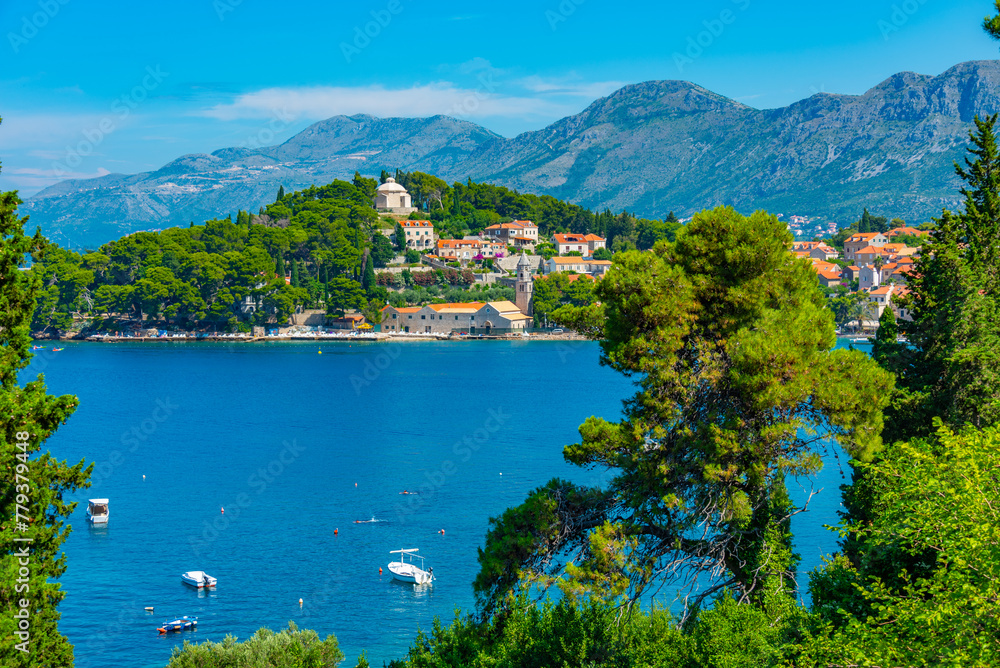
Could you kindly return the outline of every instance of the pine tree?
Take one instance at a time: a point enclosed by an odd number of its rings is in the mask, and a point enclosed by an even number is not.
[[[22,387],[17,376],[31,361],[29,326],[42,279],[33,273],[18,270],[29,253],[37,261],[46,242],[38,232],[31,238],[22,231],[25,220],[16,214],[20,200],[14,192],[0,194],[0,470],[6,472],[0,484],[0,637],[0,665],[12,668],[73,665],[73,648],[56,627],[60,615],[55,608],[66,594],[55,581],[66,571],[66,559],[59,551],[70,530],[62,520],[70,515],[77,504],[64,502],[64,493],[89,486],[90,467],[81,462],[71,467],[47,452],[39,455],[42,445],[72,413],[79,402],[75,396],[48,396],[41,375]],[[27,631],[18,626],[22,618],[30,625]]]
[[[960,215],[945,211],[917,261],[910,285],[913,323],[904,323],[903,328],[913,349],[890,356],[882,364],[899,375],[897,396],[886,416],[886,438],[902,440],[930,434],[935,416],[956,428],[968,423],[980,428],[1000,422],[1000,160],[995,133],[996,115],[983,120],[977,117],[965,166],[955,165],[956,173],[968,184],[960,191],[964,197],[964,210]]]

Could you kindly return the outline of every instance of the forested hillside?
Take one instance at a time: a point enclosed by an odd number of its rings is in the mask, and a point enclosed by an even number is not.
[[[32,270],[42,276],[44,288],[34,315],[33,330],[47,334],[68,330],[85,317],[91,329],[121,329],[124,322],[158,324],[190,329],[248,330],[251,325],[284,324],[297,307],[324,308],[330,313],[362,309],[377,321],[377,310],[388,302],[400,305],[467,299],[511,299],[510,288],[475,285],[472,268],[430,270],[415,264],[411,253],[412,268],[389,277],[375,274],[401,252],[390,239],[397,221],[377,214],[370,203],[378,181],[357,176],[352,182],[339,181],[289,194],[280,193],[276,201],[255,214],[242,210],[233,218],[209,220],[199,225],[129,235],[82,254],[50,244],[35,260]],[[672,238],[680,223],[637,219],[628,213],[595,212],[550,197],[521,194],[503,187],[469,182],[450,185],[430,174],[397,172],[398,180],[412,191],[416,203],[425,210],[410,217],[432,219],[439,237],[455,238],[478,233],[491,224],[525,218],[538,223],[542,239],[556,232],[592,232],[606,236],[615,249],[650,248],[660,238]]]

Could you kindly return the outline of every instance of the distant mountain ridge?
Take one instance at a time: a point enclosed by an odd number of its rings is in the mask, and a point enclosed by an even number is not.
[[[976,61],[959,64],[937,77],[901,72],[858,96],[820,93],[780,109],[758,110],[684,81],[655,81],[628,86],[543,129],[506,139],[475,124],[444,116],[421,119],[337,116],[315,124],[280,145],[258,149],[223,149],[212,154],[184,156],[154,172],[63,182],[43,191],[25,203],[25,211],[55,239],[95,245],[134,230],[164,227],[225,215],[240,208],[253,210],[272,200],[280,184],[292,189],[352,176],[356,169],[369,176],[397,169],[426,171],[449,181],[471,178],[540,194],[548,194],[595,209],[629,210],[646,217],[663,217],[670,209],[681,215],[724,203],[745,211],[761,208],[847,223],[864,207],[919,223],[958,205],[958,181],[951,164],[963,155],[973,117],[1000,112],[1000,61]]]

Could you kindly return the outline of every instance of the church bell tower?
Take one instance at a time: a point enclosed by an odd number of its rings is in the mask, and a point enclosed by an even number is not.
[[[515,289],[515,304],[521,312],[526,315],[532,315],[533,283],[532,268],[523,250],[521,257],[517,265]]]

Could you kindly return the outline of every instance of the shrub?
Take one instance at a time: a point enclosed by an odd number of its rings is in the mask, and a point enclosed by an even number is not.
[[[243,668],[333,668],[345,658],[335,637],[331,635],[321,641],[317,633],[311,630],[299,631],[296,625],[290,621],[288,628],[277,633],[263,627],[245,641],[239,643],[236,637],[229,635],[220,643],[209,641],[197,644],[185,641],[182,648],[175,647],[167,668],[227,668],[231,666]]]

